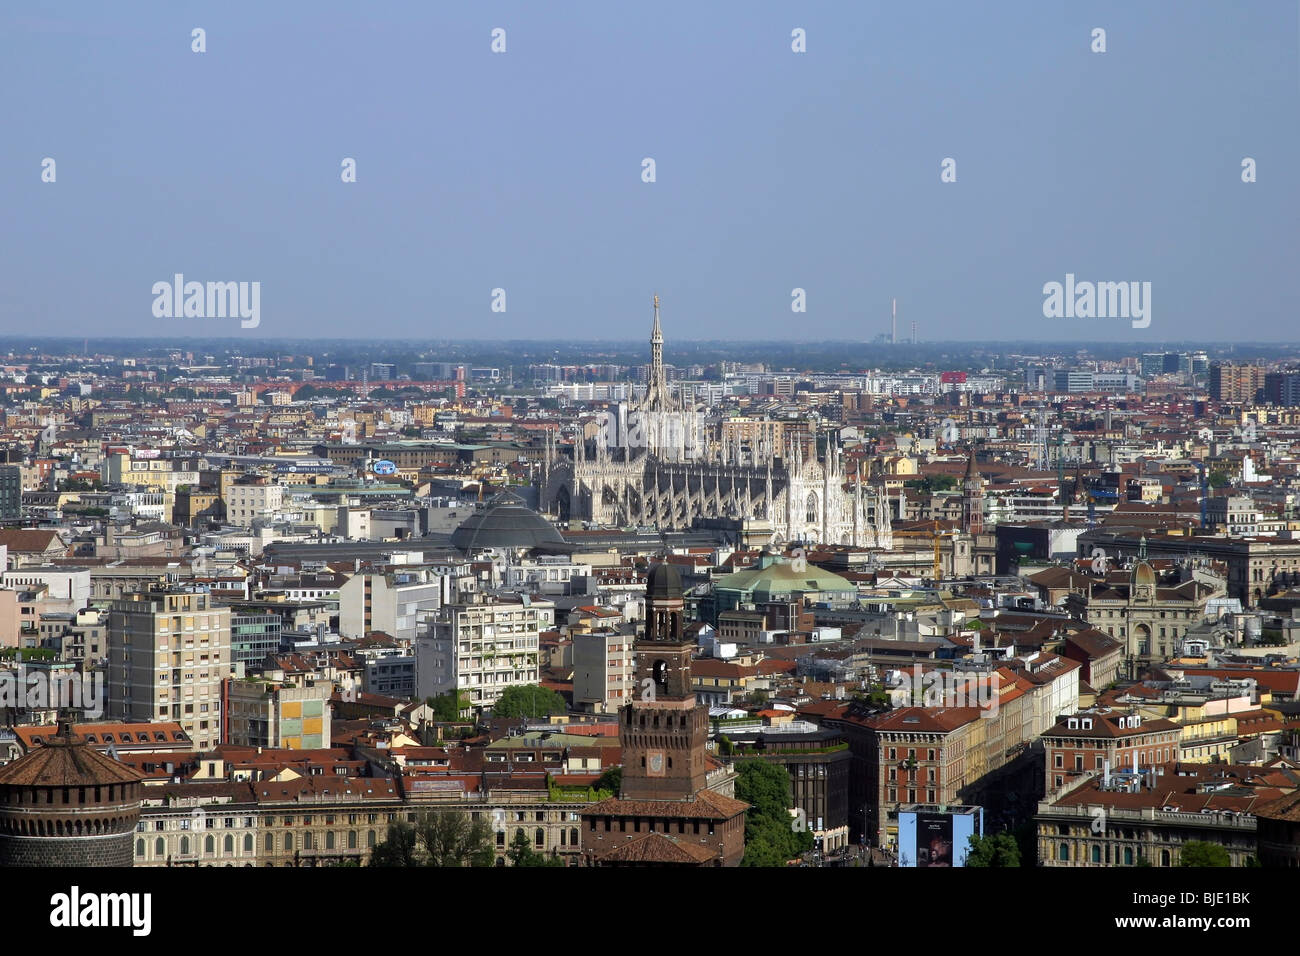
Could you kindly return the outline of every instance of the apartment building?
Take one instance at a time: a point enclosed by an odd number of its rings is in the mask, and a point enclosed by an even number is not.
[[[1061,867],[1104,867],[1149,865],[1163,868],[1180,866],[1182,848],[1190,841],[1212,842],[1226,848],[1232,867],[1241,867],[1258,854],[1254,810],[1279,800],[1285,792],[1258,768],[1224,765],[1188,765],[1171,762],[1142,769],[1139,773],[1123,772],[1087,777],[1066,792],[1040,802],[1036,816],[1039,865]]]
[[[415,568],[408,571],[386,572],[364,572],[353,575],[339,590],[339,633],[347,638],[362,638],[377,630],[394,637],[399,644],[410,644],[416,639],[422,618],[456,597],[456,577],[427,568]]]
[[[416,643],[416,688],[419,699],[463,690],[473,706],[490,707],[506,687],[521,684],[536,684],[539,679],[540,631],[552,627],[554,618],[554,604],[521,598],[513,601],[485,599],[474,603],[460,603],[443,606]]]
[[[1221,362],[1214,362],[1209,369],[1210,380],[1209,385],[1210,396],[1213,401],[1233,403],[1249,403],[1255,401],[1257,393],[1264,389],[1266,382],[1266,370],[1262,366]]]
[[[630,700],[636,689],[633,680],[634,663],[632,649],[634,636],[610,630],[573,635],[573,701],[575,709],[603,713],[615,712]]]
[[[327,750],[331,745],[329,700],[335,690],[332,681],[314,682],[301,686],[271,680],[245,678],[227,681],[227,716],[229,729],[226,742],[239,746],[299,750]]]
[[[240,527],[252,527],[254,520],[272,521],[281,510],[284,502],[284,488],[262,476],[252,475],[239,478],[229,486],[226,513],[229,522]]]
[[[222,684],[231,674],[231,609],[212,605],[209,593],[193,588],[173,588],[132,593],[110,605],[108,628],[108,712],[111,719],[141,722],[172,720],[179,722],[199,750],[211,749],[220,742],[222,719]]]
[[[1083,775],[1125,770],[1179,760],[1181,727],[1169,719],[1144,717],[1141,713],[1103,708],[1064,716],[1042,736],[1046,768],[1045,794],[1071,785]]]

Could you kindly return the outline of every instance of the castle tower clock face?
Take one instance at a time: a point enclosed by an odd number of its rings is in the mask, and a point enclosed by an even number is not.
[[[662,751],[655,750],[647,752],[647,771],[649,776],[656,777],[660,777],[664,776],[665,766],[665,759]]]

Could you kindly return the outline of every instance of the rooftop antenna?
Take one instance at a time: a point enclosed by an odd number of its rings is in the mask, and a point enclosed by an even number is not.
[[[891,339],[891,344],[897,344],[897,301],[895,296],[892,301]]]

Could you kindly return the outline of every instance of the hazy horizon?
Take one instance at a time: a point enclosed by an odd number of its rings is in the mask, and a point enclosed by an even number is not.
[[[898,339],[940,343],[1130,344],[1139,351],[1175,342],[1226,343],[1238,329],[1263,346],[1297,335],[1300,198],[1300,21],[1294,1],[1070,4],[1023,0],[987,7],[947,1],[882,8],[836,2],[805,9],[775,3],[657,4],[652,10],[588,2],[453,9],[423,5],[137,3],[129,7],[40,3],[0,12],[0,67],[14,92],[1,107],[0,198],[8,227],[0,240],[0,334],[104,338],[385,341],[645,341],[657,292],[667,342],[867,342],[889,329],[891,299],[898,298]],[[1127,318],[1045,319],[1044,284],[1079,281],[1150,283],[1150,327],[1134,327]],[[155,317],[153,286],[180,273],[189,281],[260,283],[260,320]],[[805,290],[807,312],[791,313],[792,289]],[[1245,157],[1257,163],[1257,182],[1241,181]],[[941,163],[955,159],[956,182],[941,182]],[[492,53],[494,28],[505,29],[506,52]],[[1106,52],[1092,52],[1094,28],[1106,30]],[[356,182],[342,182],[343,160],[356,160]],[[794,29],[806,31],[806,53],[791,50]],[[505,289],[505,312],[492,312],[493,289]],[[42,182],[44,159],[56,161],[56,181]],[[655,182],[642,182],[645,157],[655,160]],[[193,29],[205,30],[203,53],[192,51]]]

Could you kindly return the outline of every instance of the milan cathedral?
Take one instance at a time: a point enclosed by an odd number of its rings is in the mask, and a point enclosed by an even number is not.
[[[654,526],[669,530],[690,529],[700,518],[748,519],[771,527],[773,543],[811,542],[891,549],[892,535],[888,501],[882,489],[864,489],[861,474],[845,475],[839,443],[828,433],[822,454],[805,457],[803,441],[789,441],[780,449],[761,441],[754,446],[710,438],[700,409],[680,401],[669,389],[663,366],[663,338],[656,295],[647,388],[643,400],[603,414],[600,433],[594,442],[576,441],[571,458],[548,444],[539,484],[540,508],[564,520],[581,519],[605,526]]]

